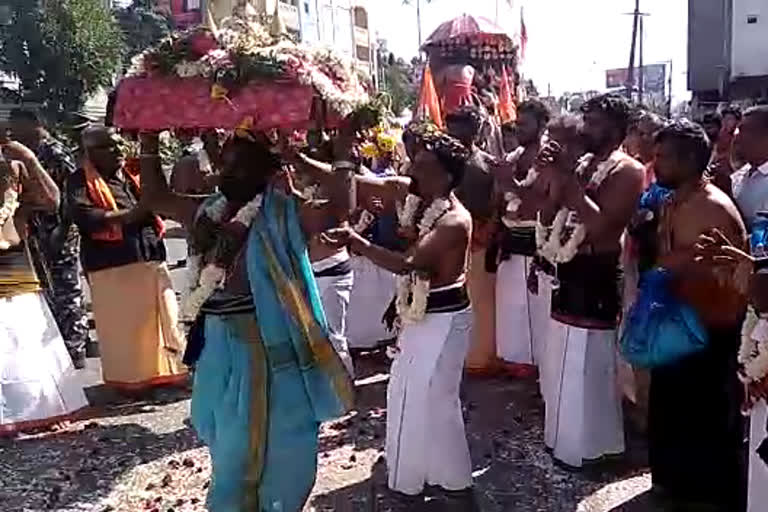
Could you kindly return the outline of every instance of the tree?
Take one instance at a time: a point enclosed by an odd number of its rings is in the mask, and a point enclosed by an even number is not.
[[[137,2],[127,7],[115,9],[114,13],[124,38],[123,64],[125,68],[129,63],[131,58],[152,46],[170,34],[173,25],[169,18],[153,11],[148,5],[141,5]]]
[[[101,0],[48,0],[41,2],[26,0],[5,0],[10,12],[10,23],[0,28],[0,70],[19,80],[22,101],[40,103],[53,118],[59,118],[67,112],[81,108],[87,97],[102,87],[110,87],[121,60],[123,43],[119,28]]]
[[[404,109],[413,107],[417,101],[419,82],[418,58],[409,63],[401,58],[396,58],[391,53],[384,58],[380,59],[380,90],[388,93],[392,100],[391,108],[394,113],[399,116]]]

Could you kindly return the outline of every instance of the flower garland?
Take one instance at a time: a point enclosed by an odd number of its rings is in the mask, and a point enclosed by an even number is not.
[[[360,215],[360,217],[354,227],[354,231],[360,234],[364,232],[368,229],[375,219],[375,215],[367,210],[363,210]]]
[[[540,214],[537,215],[536,232],[536,238],[537,250],[540,255],[552,264],[566,263],[572,260],[578,252],[579,247],[586,238],[587,231],[583,223],[578,222],[574,219],[575,213],[564,207],[557,212],[552,226],[546,226],[542,223]],[[598,189],[603,182],[614,169],[619,160],[623,157],[623,153],[617,149],[605,160],[598,164],[587,185],[587,189]],[[587,154],[580,159],[576,171],[577,176],[582,177],[594,160],[594,154]],[[564,232],[567,226],[572,229],[564,242]]]
[[[397,288],[396,307],[399,318],[406,323],[414,323],[423,319],[426,312],[428,298],[430,287],[430,280],[423,278],[418,272],[411,272],[397,277]],[[451,201],[447,199],[435,199],[425,211],[418,225],[419,231],[418,235],[421,239],[431,231],[439,220],[451,207]],[[405,204],[398,216],[401,220],[401,227],[412,227],[415,213],[422,200],[415,195],[409,194],[406,198]]]
[[[5,191],[3,195],[3,203],[1,208],[0,206],[0,228],[5,225],[7,221],[13,218],[20,204],[18,200],[19,195],[18,192],[12,184]]]
[[[301,84],[313,87],[322,99],[340,116],[345,117],[369,101],[369,97],[362,85],[351,60],[338,56],[330,50],[297,45],[278,36],[272,37],[263,26],[235,18],[229,18],[221,29],[214,33],[206,29],[198,28],[168,38],[155,47],[145,51],[132,59],[127,76],[173,75],[182,78],[200,77],[214,81],[213,90],[227,91],[233,86],[242,86],[254,80],[279,78],[296,80]]]
[[[524,225],[528,225],[528,222],[523,221],[522,223],[519,221],[513,220],[523,202],[515,191],[507,191],[504,196],[505,200],[507,203],[504,216],[502,218],[502,222],[509,228],[519,227]],[[535,167],[531,167],[528,172],[524,180],[516,183],[518,188],[528,188],[532,186],[538,178],[540,173]]]
[[[743,325],[741,333],[741,344],[738,355],[738,361],[742,368],[740,372],[740,378],[744,383],[759,382],[768,377],[768,319],[758,316],[754,309],[750,307]]]
[[[211,262],[202,268],[203,255],[195,255],[189,269],[190,281],[196,285],[191,287],[183,301],[182,312],[182,320],[187,321],[193,321],[197,316],[202,306],[226,278],[226,270],[231,262],[219,261]],[[259,194],[239,210],[228,224],[238,224],[240,229],[247,229],[259,213],[263,200],[263,195]],[[222,196],[210,206],[205,209],[204,214],[216,223],[220,225],[229,202]]]

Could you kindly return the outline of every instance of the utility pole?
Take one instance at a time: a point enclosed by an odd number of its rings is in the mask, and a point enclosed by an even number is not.
[[[417,0],[417,6],[416,4],[417,13],[418,35],[419,52],[421,51],[422,43],[422,37],[421,14],[421,0]]]
[[[634,75],[635,59],[637,36],[639,22],[640,6],[640,0],[635,0],[635,9],[633,15],[633,24],[631,44],[630,54],[627,77],[626,88],[626,92],[628,99],[632,100],[632,91],[634,87]]]
[[[642,104],[644,96],[644,65],[643,42],[643,32],[644,16],[639,16],[639,60],[638,79],[638,83],[639,103]]]
[[[638,47],[638,35],[639,37],[639,60],[640,68],[638,72],[638,81],[640,101],[642,101],[644,85],[643,64],[643,18],[650,14],[640,12],[640,0],[635,0],[635,8],[634,12],[623,14],[633,16],[633,23],[631,44],[629,64],[627,74],[627,80],[625,84],[627,98],[631,100],[635,82],[635,58]]]

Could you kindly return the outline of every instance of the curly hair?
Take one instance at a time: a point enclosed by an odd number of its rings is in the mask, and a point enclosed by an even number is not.
[[[472,127],[472,131],[474,134],[478,134],[487,117],[485,111],[476,105],[465,105],[460,107],[446,116],[446,124],[456,122],[466,122]]]
[[[402,138],[404,143],[411,141],[418,143],[423,139],[425,135],[439,131],[439,128],[431,120],[425,119],[423,120],[414,120],[408,124],[403,132]]]
[[[683,119],[669,123],[662,128],[656,135],[655,140],[657,144],[668,142],[675,144],[678,153],[691,161],[698,171],[702,173],[707,169],[711,155],[710,142],[708,137],[702,126],[688,120]]]
[[[535,98],[531,98],[521,103],[518,107],[518,113],[521,114],[525,113],[529,114],[535,118],[539,126],[544,126],[551,120],[551,114],[547,105],[540,100]]]
[[[422,140],[425,150],[433,153],[446,172],[451,175],[451,188],[453,189],[461,183],[465,172],[466,166],[471,154],[470,150],[458,140],[451,136],[443,132],[438,131],[432,133],[426,134]]]
[[[632,112],[632,108],[626,98],[614,93],[609,93],[597,96],[588,100],[580,107],[580,111],[584,114],[596,112],[604,115],[610,119],[614,124],[622,141],[626,136]]]

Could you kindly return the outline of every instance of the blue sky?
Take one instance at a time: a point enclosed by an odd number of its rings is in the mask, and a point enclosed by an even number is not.
[[[499,24],[510,32],[518,31],[520,6],[523,6],[529,37],[528,53],[523,69],[525,75],[533,79],[541,93],[545,94],[549,84],[553,94],[558,95],[563,92],[605,88],[605,69],[624,67],[628,64],[631,33],[631,17],[622,14],[634,10],[634,0],[513,0],[511,8],[506,0],[499,0]],[[686,80],[687,58],[687,2],[683,0],[641,0],[641,11],[651,14],[645,20],[644,54],[646,63],[673,61],[673,94],[675,102],[688,99]],[[415,55],[418,45],[415,5],[403,6],[401,0],[369,0],[372,27],[388,44],[388,48],[398,56],[409,57]],[[422,26],[425,39],[441,22],[466,12],[494,19],[497,1],[493,0],[432,0],[429,4],[422,0]]]

